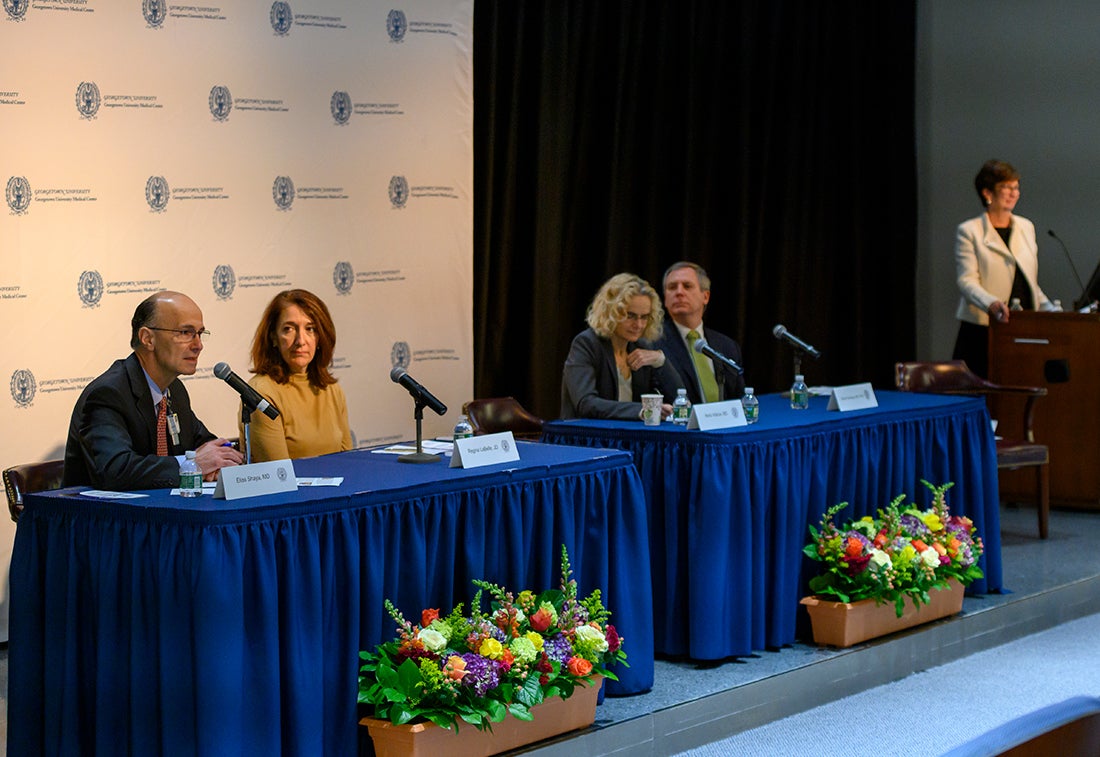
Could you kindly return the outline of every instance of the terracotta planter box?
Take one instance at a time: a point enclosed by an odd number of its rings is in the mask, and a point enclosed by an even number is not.
[[[955,614],[961,611],[965,589],[958,581],[951,580],[947,589],[930,591],[930,602],[917,608],[910,599],[906,599],[906,607],[902,617],[898,619],[893,601],[878,606],[872,598],[852,603],[843,603],[810,597],[803,598],[800,603],[805,605],[810,616],[815,643],[843,648],[871,639]]]
[[[413,725],[394,725],[388,721],[369,717],[363,718],[359,723],[368,728],[377,757],[485,757],[514,749],[573,730],[588,727],[594,722],[596,705],[602,677],[594,677],[592,686],[578,686],[571,697],[565,700],[555,697],[532,708],[533,721],[520,721],[508,715],[503,722],[493,724],[491,732],[477,730],[474,726],[460,723],[460,731],[456,732],[430,723],[421,723]]]

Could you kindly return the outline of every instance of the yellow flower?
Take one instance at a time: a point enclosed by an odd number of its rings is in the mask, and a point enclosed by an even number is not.
[[[544,644],[544,638],[541,634],[531,631],[525,634],[525,637],[530,641],[537,651],[542,651]]]
[[[484,640],[481,645],[479,650],[479,654],[484,657],[497,660],[501,659],[503,651],[503,645],[495,639],[490,637]]]
[[[925,525],[934,533],[943,530],[944,525],[937,514],[933,511],[929,511],[922,514],[921,518]]]

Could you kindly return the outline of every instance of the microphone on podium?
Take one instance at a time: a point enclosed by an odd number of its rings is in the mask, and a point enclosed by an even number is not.
[[[1086,304],[1085,299],[1087,294],[1086,287],[1079,274],[1072,258],[1065,243],[1056,235],[1053,229],[1048,229],[1048,235],[1057,241],[1061,247],[1068,261],[1077,281],[1081,291],[1081,296],[1074,302],[1074,309],[1078,309]]]

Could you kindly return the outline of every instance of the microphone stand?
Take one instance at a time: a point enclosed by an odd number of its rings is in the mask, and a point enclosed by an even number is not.
[[[243,442],[244,446],[245,464],[251,464],[250,422],[251,414],[256,408],[247,403],[242,400],[241,411],[241,419],[244,431],[244,437]]]
[[[415,399],[415,410],[414,414],[416,423],[416,452],[402,455],[397,458],[399,462],[412,463],[433,463],[440,461],[440,456],[435,454],[423,452],[422,443],[422,430],[423,410],[425,403],[419,399]]]

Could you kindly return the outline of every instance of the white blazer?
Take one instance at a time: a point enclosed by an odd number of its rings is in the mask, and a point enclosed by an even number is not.
[[[1016,214],[1011,217],[1012,229],[1009,248],[1005,244],[1000,235],[990,222],[987,213],[960,223],[957,229],[955,253],[957,283],[961,296],[956,315],[957,319],[985,326],[989,325],[988,308],[995,301],[1009,302],[1017,265],[1027,281],[1036,310],[1050,311],[1055,308],[1037,284],[1037,243],[1033,222]]]

